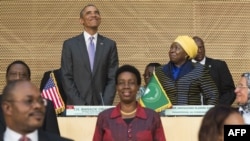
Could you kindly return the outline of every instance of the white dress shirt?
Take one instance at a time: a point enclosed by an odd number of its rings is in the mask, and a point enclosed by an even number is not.
[[[91,35],[85,31],[83,33],[85,40],[85,42],[88,50],[90,42],[89,37],[90,39]],[[93,37],[94,37],[93,41],[95,46],[95,50],[96,50],[97,36],[98,34],[97,33],[92,36]]]
[[[204,57],[203,60],[202,59],[199,63],[203,65],[205,65],[206,57]],[[194,59],[192,59],[193,64],[194,63],[196,63],[198,62]]]
[[[4,138],[4,141],[18,141],[22,136],[22,135],[11,129],[7,127],[6,126],[6,130],[5,130],[3,138]],[[36,130],[26,135],[31,141],[38,141],[38,130]]]
[[[242,113],[242,116],[245,122],[245,124],[250,124],[250,112],[248,112],[244,111],[242,107],[239,107],[239,112]]]

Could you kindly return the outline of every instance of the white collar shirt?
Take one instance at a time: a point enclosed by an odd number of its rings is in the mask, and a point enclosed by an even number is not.
[[[206,57],[204,57],[203,60],[202,59],[199,63],[203,65],[205,65]],[[193,64],[194,63],[196,63],[198,62],[194,59],[192,59]]]
[[[97,37],[98,33],[96,33],[92,36],[88,33],[85,31],[83,33],[85,40],[85,42],[88,50],[90,42],[89,38],[91,37],[94,37],[93,41],[95,46],[95,51],[96,49]]]
[[[250,112],[248,112],[244,111],[242,107],[239,107],[239,111],[242,115],[243,118],[245,122],[245,124],[250,124]]]
[[[7,127],[6,126],[6,130],[5,130],[3,138],[4,138],[4,141],[18,141],[22,136],[22,135],[11,129]],[[26,135],[31,141],[38,141],[38,130],[36,130]]]

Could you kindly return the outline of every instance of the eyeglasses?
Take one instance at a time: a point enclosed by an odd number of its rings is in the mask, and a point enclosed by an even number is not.
[[[41,105],[42,105],[46,106],[47,104],[47,100],[43,98],[40,98],[36,100],[32,99],[28,99],[19,101],[15,100],[6,100],[9,102],[15,102],[24,104],[26,106],[31,107],[35,105],[37,103]]]
[[[241,89],[248,88],[248,86],[238,85],[236,85],[236,89],[237,88]]]
[[[28,79],[28,77],[29,77],[27,73],[13,72],[9,72],[8,75],[8,77],[13,78],[19,77],[21,79]]]

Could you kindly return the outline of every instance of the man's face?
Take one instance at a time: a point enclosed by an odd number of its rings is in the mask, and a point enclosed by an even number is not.
[[[6,102],[4,104],[3,108],[7,114],[7,118],[6,122],[10,128],[21,133],[29,133],[42,126],[44,118],[45,112],[45,110],[44,99],[41,97],[39,89],[33,84],[28,81],[22,81],[24,82],[17,83],[13,90],[12,91],[12,95],[13,97]]]
[[[196,39],[194,40],[197,46],[198,46],[198,50],[197,55],[195,58],[195,60],[199,62],[202,61],[205,56],[205,48],[203,43],[201,43],[203,42],[197,39]]]
[[[8,72],[7,71],[6,81],[7,83],[14,80],[30,80],[27,68],[24,65],[20,64],[13,64],[10,68]]]
[[[170,61],[171,61],[176,65],[180,65],[184,64],[187,58],[187,54],[186,53],[183,49],[181,45],[178,43],[174,42],[171,46],[169,51],[169,55]]]
[[[150,66],[146,67],[146,68],[143,75],[146,86],[148,84],[151,77],[155,68],[156,67]]]
[[[92,6],[88,6],[88,8],[87,6],[83,12],[81,19],[80,17],[80,22],[83,26],[84,25],[85,30],[87,28],[98,28],[101,22],[101,17],[99,11],[96,7]]]
[[[241,77],[237,85],[235,90],[236,98],[236,103],[240,104],[241,105],[245,105],[243,104],[247,103],[248,99],[248,93],[249,89],[247,85],[247,79],[245,77]]]

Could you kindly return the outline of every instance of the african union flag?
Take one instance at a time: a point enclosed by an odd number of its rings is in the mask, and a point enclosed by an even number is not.
[[[152,76],[146,88],[145,92],[139,100],[139,103],[144,107],[150,108],[156,111],[156,112],[160,112],[168,108],[171,108],[172,106],[172,104],[163,88],[162,87],[156,75],[155,76],[155,72],[154,71]]]

